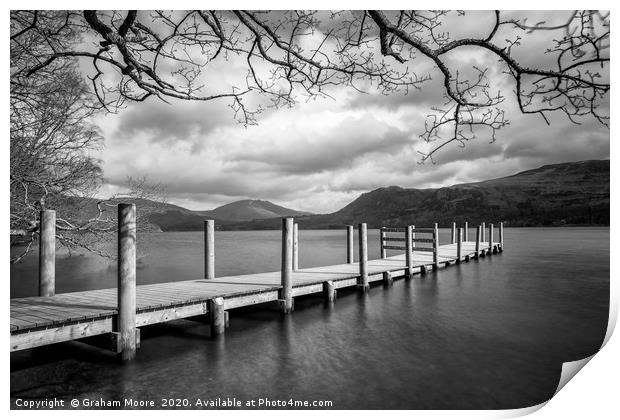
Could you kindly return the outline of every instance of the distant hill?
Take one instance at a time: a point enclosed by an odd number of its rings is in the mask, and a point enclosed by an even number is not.
[[[202,229],[204,220],[209,218],[216,220],[217,228],[225,228],[229,225],[234,225],[238,223],[244,223],[259,219],[271,219],[285,217],[294,217],[312,214],[308,212],[304,212],[286,208],[264,200],[242,200],[224,205],[212,210],[202,211],[193,211],[176,206],[176,208],[167,208],[163,211],[150,213],[148,217],[150,222],[158,226],[164,231],[179,231],[198,230]]]
[[[308,215],[312,213],[298,211],[286,208],[264,200],[242,200],[224,205],[208,212],[213,218],[218,220],[241,221],[249,221],[257,219],[265,219],[279,217]]]
[[[345,225],[366,222],[371,227],[412,225],[429,226],[436,222],[445,227],[454,221],[461,223],[466,220],[472,225],[487,222],[503,221],[510,226],[610,225],[610,160],[595,160],[548,165],[501,178],[440,188],[419,189],[394,186],[381,188],[365,193],[340,210],[330,214],[315,215],[290,209],[262,200],[241,200],[208,211],[192,211],[179,206],[142,199],[136,201],[138,218],[142,220],[141,229],[155,231],[180,231],[203,230],[204,219],[216,219],[216,229],[228,230],[280,229],[282,217],[292,216],[302,229],[324,229],[341,228]],[[96,215],[96,199],[75,199],[68,202],[65,208],[59,209],[59,213],[70,214],[85,219]],[[115,209],[110,208],[107,217],[115,217]]]
[[[508,226],[609,225],[610,217],[610,160],[596,160],[547,165],[506,177],[484,181],[439,188],[421,189],[394,187],[380,188],[364,194],[340,210],[330,214],[296,218],[301,228],[339,228],[344,225],[367,222],[369,227],[398,226],[409,224],[429,226],[436,222],[444,226],[454,221],[461,223],[466,220],[473,226],[482,222],[505,221]],[[280,227],[278,219],[231,224],[226,227],[233,229],[275,229]]]

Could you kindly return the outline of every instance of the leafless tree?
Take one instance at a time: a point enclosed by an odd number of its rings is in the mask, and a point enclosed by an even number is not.
[[[102,139],[98,129],[92,122],[92,118],[99,108],[98,102],[78,70],[74,60],[54,63],[38,72],[26,76],[20,69],[27,68],[34,54],[48,38],[39,32],[28,31],[16,24],[12,29],[12,35],[19,35],[19,43],[12,43],[11,54],[10,141],[10,219],[11,243],[23,245],[22,251],[12,258],[12,263],[21,260],[30,250],[38,234],[40,210],[55,208],[58,212],[56,231],[60,243],[69,247],[82,247],[101,254],[101,238],[114,229],[114,217],[108,209],[118,198],[93,199],[102,182],[102,173],[99,162],[89,153],[100,147]],[[159,198],[160,186],[148,186],[144,179],[128,179],[128,191],[122,195],[131,199],[151,196],[154,192]],[[50,12],[47,23],[39,23],[45,31],[53,29],[48,22],[62,22],[64,12]],[[64,36],[63,41],[68,45],[79,40]]]
[[[65,12],[53,29],[42,30],[50,12],[14,12],[11,17],[21,28],[11,36],[17,42],[31,32],[40,32],[46,41],[21,71],[29,77],[72,56],[90,61],[90,80],[100,104],[111,111],[127,101],[143,101],[150,97],[202,100],[228,99],[240,119],[247,124],[255,123],[255,116],[265,105],[250,99],[255,92],[270,100],[268,106],[289,105],[303,97],[328,96],[331,85],[346,85],[359,90],[377,89],[386,94],[419,88],[432,77],[439,77],[443,83],[445,101],[433,108],[421,137],[437,144],[421,160],[426,160],[442,147],[453,142],[463,144],[484,129],[493,140],[496,132],[508,124],[503,103],[507,97],[515,98],[521,112],[538,114],[546,120],[551,112],[560,112],[577,124],[585,117],[592,117],[606,125],[608,121],[606,102],[609,89],[609,13],[588,10],[566,12],[566,20],[558,24],[531,23],[499,11],[489,12],[489,25],[475,37],[452,37],[444,25],[448,20],[453,27],[472,18],[468,13],[453,11],[366,11],[316,12],[218,11],[196,10],[192,11]],[[451,68],[450,53],[470,48],[480,50],[495,57],[501,64],[505,77],[512,81],[512,92],[495,91],[487,68],[459,69]],[[222,87],[210,82],[209,68],[232,57],[244,59],[248,74],[240,84]],[[545,51],[547,63],[535,66],[520,60],[514,50],[523,43],[531,42],[531,34],[548,34],[550,42]],[[422,75],[416,72],[426,61],[435,69]],[[61,38],[74,38],[82,33],[82,43],[66,43]]]

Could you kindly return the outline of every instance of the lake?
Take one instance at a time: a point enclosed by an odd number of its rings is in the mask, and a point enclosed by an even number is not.
[[[606,330],[609,306],[609,228],[505,228],[505,253],[396,283],[393,288],[373,287],[367,295],[340,290],[336,304],[328,305],[319,297],[297,298],[293,315],[284,318],[270,305],[231,310],[229,328],[223,339],[210,339],[208,324],[184,320],[142,329],[142,345],[134,362],[121,366],[110,353],[82,343],[70,342],[11,354],[11,405],[19,398],[142,399],[187,399],[190,404],[219,398],[330,401],[333,409],[486,409],[519,408],[538,404],[550,398],[556,389],[563,362],[584,358],[600,349]],[[138,236],[138,284],[185,280],[203,277],[203,236],[201,232],[143,233]],[[216,237],[216,276],[280,270],[280,231],[217,232]],[[70,255],[58,252],[56,293],[111,287],[116,285],[114,262],[87,253]],[[300,267],[343,263],[346,258],[346,231],[325,231],[300,231]],[[37,294],[36,253],[11,268],[11,298]],[[378,230],[369,230],[369,258],[379,258]],[[448,242],[449,230],[441,230],[441,243]]]

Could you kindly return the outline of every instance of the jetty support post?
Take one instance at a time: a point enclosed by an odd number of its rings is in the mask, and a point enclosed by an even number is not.
[[[457,230],[457,253],[456,262],[458,265],[461,261],[462,255],[462,242],[463,236],[462,228],[459,227]]]
[[[412,235],[413,227],[410,225],[406,227],[405,237],[406,247],[406,270],[405,277],[408,281],[412,277],[413,273],[413,254]]]
[[[298,223],[294,223],[293,228],[293,268],[292,266],[293,271],[297,271],[299,267],[299,250],[298,229]]]
[[[451,228],[451,244],[454,244],[456,241],[456,224],[457,223],[453,222]]]
[[[214,220],[204,220],[204,248],[205,268],[204,266],[205,279],[211,280],[215,278],[215,255],[214,224]]]
[[[385,287],[391,287],[393,284],[393,278],[390,271],[386,271],[384,272],[383,273],[383,282]]]
[[[484,220],[481,224],[481,230],[482,228],[481,237],[481,242],[485,243],[486,233],[485,223]]]
[[[354,249],[353,231],[353,227],[354,226],[351,225],[347,226],[347,263],[349,264],[353,264],[354,262],[354,252],[353,247]]]
[[[359,230],[359,236],[358,240],[359,244],[359,273],[360,273],[358,286],[359,286],[365,294],[369,289],[368,269],[367,264],[368,259],[367,246],[367,223],[360,223],[358,228]]]
[[[384,227],[381,227],[380,232],[380,251],[381,259],[385,259],[387,256],[386,249],[384,248],[385,244],[385,233]]]
[[[499,251],[502,252],[503,252],[503,245],[504,241],[503,240],[504,236],[503,227],[503,222],[500,222],[499,227],[499,240],[500,246]]]
[[[435,224],[433,234],[433,270],[437,270],[439,266],[438,256],[439,244],[439,235],[438,226],[436,222]]]
[[[333,281],[329,280],[331,281],[327,281],[323,282],[323,290],[325,301],[330,303],[335,301],[336,300],[337,292],[334,286]]]
[[[283,314],[290,314],[293,310],[292,283],[293,248],[293,228],[294,222],[293,218],[282,218],[282,248],[281,271],[281,279],[280,300],[281,310]]]
[[[493,225],[491,222],[488,227],[488,249],[489,247],[488,253],[491,254],[493,250]]]
[[[468,231],[468,222],[466,221],[464,222],[464,226],[463,235],[464,233],[463,240],[464,242],[468,242],[468,236],[469,238]]]
[[[56,225],[56,212],[53,210],[42,210],[40,214],[39,239],[39,296],[45,297],[54,296],[55,292],[55,247]]]
[[[224,301],[222,297],[217,297],[209,300],[209,308],[210,322],[211,336],[216,337],[224,334],[227,322],[227,315],[224,309]]]
[[[476,229],[476,236],[475,255],[476,260],[480,255],[481,232],[481,227],[479,224]]]
[[[136,208],[134,204],[120,203],[118,207],[118,247],[117,292],[118,306],[117,329],[118,333],[117,344],[121,359],[125,362],[132,359],[136,356],[137,340],[136,313]]]

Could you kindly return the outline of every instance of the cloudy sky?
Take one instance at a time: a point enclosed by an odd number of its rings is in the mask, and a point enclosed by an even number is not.
[[[418,137],[424,131],[424,121],[432,106],[441,104],[441,80],[437,76],[420,90],[413,90],[407,95],[400,94],[385,96],[372,91],[359,93],[347,87],[334,88],[329,92],[333,99],[320,99],[298,103],[294,107],[268,111],[258,117],[258,125],[246,127],[236,122],[227,101],[164,103],[155,99],[142,103],[130,105],[116,114],[103,116],[97,120],[105,138],[105,147],[100,153],[107,184],[104,193],[121,190],[127,176],[140,177],[166,185],[168,202],[192,209],[204,210],[244,198],[269,200],[287,207],[320,213],[336,211],[364,192],[380,187],[395,185],[414,188],[437,187],[504,176],[550,163],[609,158],[609,130],[594,121],[586,120],[580,125],[572,124],[559,115],[551,116],[551,126],[537,116],[519,114],[511,97],[503,105],[511,125],[500,131],[495,142],[491,144],[488,133],[482,132],[464,148],[453,144],[436,154],[434,163],[419,164],[421,151],[427,151],[429,146]],[[514,87],[503,77],[496,59],[475,51],[465,51],[450,58],[452,67],[488,66],[496,75],[498,87],[508,96]],[[224,84],[230,72],[244,71],[237,62],[212,71],[211,77]],[[526,51],[544,51],[544,41],[538,40]]]

